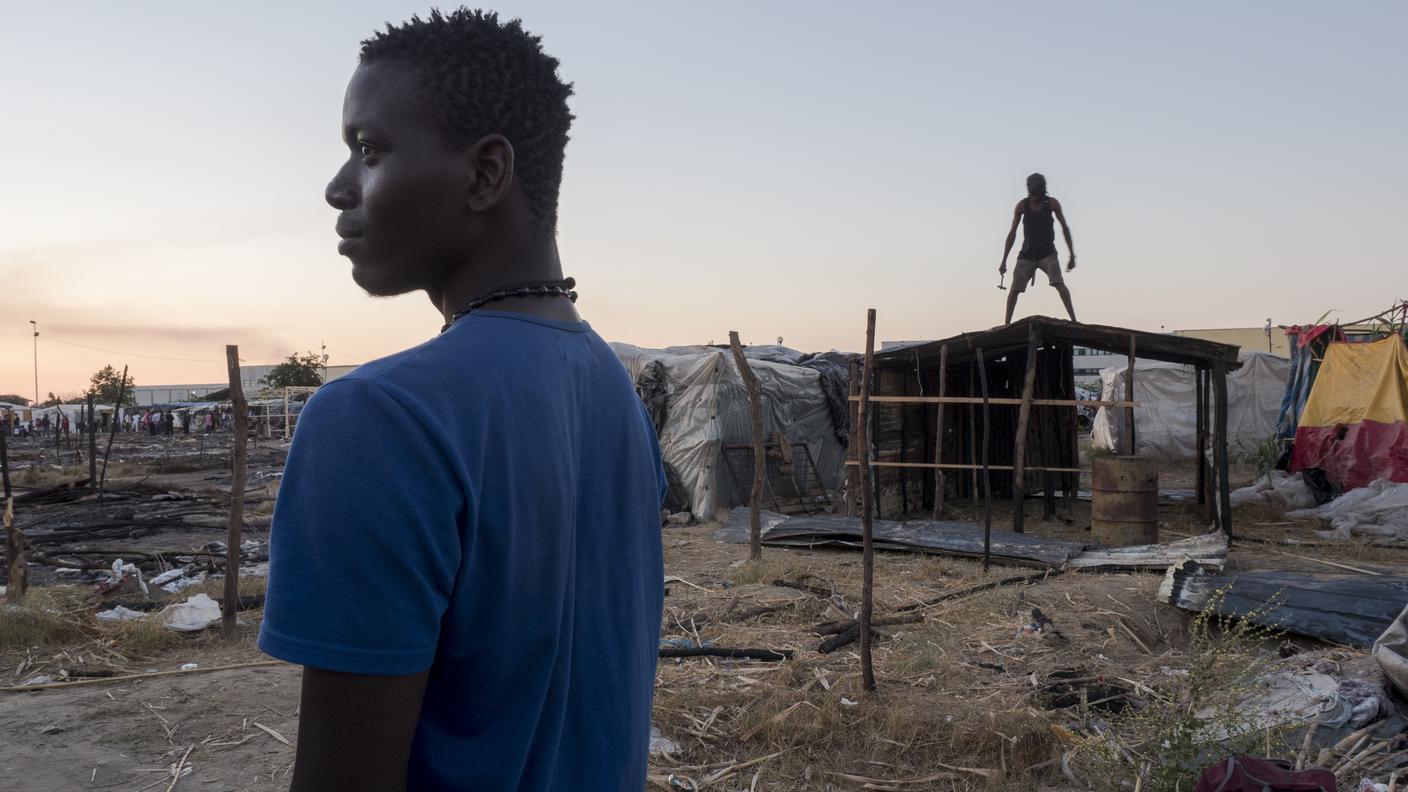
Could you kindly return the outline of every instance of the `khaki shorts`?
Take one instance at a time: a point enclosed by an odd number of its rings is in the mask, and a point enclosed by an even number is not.
[[[1038,261],[1019,258],[1016,262],[1013,277],[1012,290],[1016,293],[1022,293],[1038,269],[1046,273],[1050,285],[1054,287],[1064,284],[1059,259],[1055,253]]]

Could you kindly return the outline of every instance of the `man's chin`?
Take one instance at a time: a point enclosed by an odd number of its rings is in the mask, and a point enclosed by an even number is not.
[[[359,264],[354,260],[352,273],[353,281],[369,295],[375,297],[393,297],[416,290],[414,286],[398,282],[388,277],[385,270]]]

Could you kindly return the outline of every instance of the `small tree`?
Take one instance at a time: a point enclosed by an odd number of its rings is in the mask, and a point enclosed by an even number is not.
[[[96,401],[101,404],[112,404],[117,400],[120,390],[123,393],[122,405],[135,405],[136,401],[135,389],[135,380],[131,374],[127,375],[125,388],[122,387],[122,374],[114,369],[113,365],[106,365],[104,368],[94,373],[90,379],[90,385],[89,392],[94,394]]]
[[[310,351],[304,354],[292,354],[283,362],[275,366],[259,383],[272,388],[293,387],[315,387],[323,384],[322,369],[325,363],[324,357]]]
[[[30,402],[30,400],[16,394],[0,394],[0,403],[4,403],[27,406]]]

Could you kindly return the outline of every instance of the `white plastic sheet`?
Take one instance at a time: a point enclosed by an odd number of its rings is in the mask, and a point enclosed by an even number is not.
[[[659,438],[663,460],[675,470],[689,494],[691,512],[700,520],[711,519],[718,508],[741,504],[742,494],[735,492],[722,458],[722,444],[751,443],[751,426],[747,394],[729,350],[699,346],[646,349],[622,343],[610,344],[634,382],[646,365],[659,360],[665,368],[667,384],[667,410]],[[781,432],[792,443],[807,443],[823,486],[830,490],[837,489],[844,474],[845,450],[837,439],[820,375],[815,369],[773,361],[791,359],[796,353],[781,347],[768,347],[764,350],[772,361],[750,357],[749,363],[759,381],[763,404],[764,433]]]
[[[1134,409],[1137,453],[1166,460],[1191,459],[1196,453],[1196,412],[1195,371],[1192,366],[1148,361],[1136,361],[1134,399],[1141,404]],[[1243,352],[1239,357],[1243,366],[1228,374],[1228,453],[1231,460],[1254,458],[1259,445],[1273,434],[1290,368],[1288,359],[1261,352]],[[1092,436],[1094,446],[1112,450],[1121,448],[1123,409],[1100,408],[1095,419]],[[1126,368],[1114,367],[1102,370],[1102,400],[1120,400],[1124,399]]]
[[[1288,512],[1287,516],[1293,518],[1316,518],[1330,521],[1332,530],[1323,534],[1328,538],[1348,539],[1354,534],[1408,539],[1408,483],[1398,483],[1379,478],[1367,486],[1352,490],[1318,507]]]
[[[185,602],[168,606],[163,612],[163,620],[166,627],[178,631],[193,632],[203,630],[221,620],[220,605],[203,592],[188,598]]]
[[[1310,508],[1315,505],[1314,495],[1303,479],[1300,473],[1288,474],[1279,470],[1273,470],[1268,475],[1260,477],[1251,485],[1231,492],[1230,501],[1232,508],[1250,504],[1265,505],[1282,509],[1298,510]]]

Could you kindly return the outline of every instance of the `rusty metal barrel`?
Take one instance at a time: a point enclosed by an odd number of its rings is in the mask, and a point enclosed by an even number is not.
[[[1156,459],[1138,456],[1113,456],[1093,459],[1091,529],[1093,538],[1106,546],[1122,546],[1158,543],[1157,501],[1158,495],[1158,471]]]

